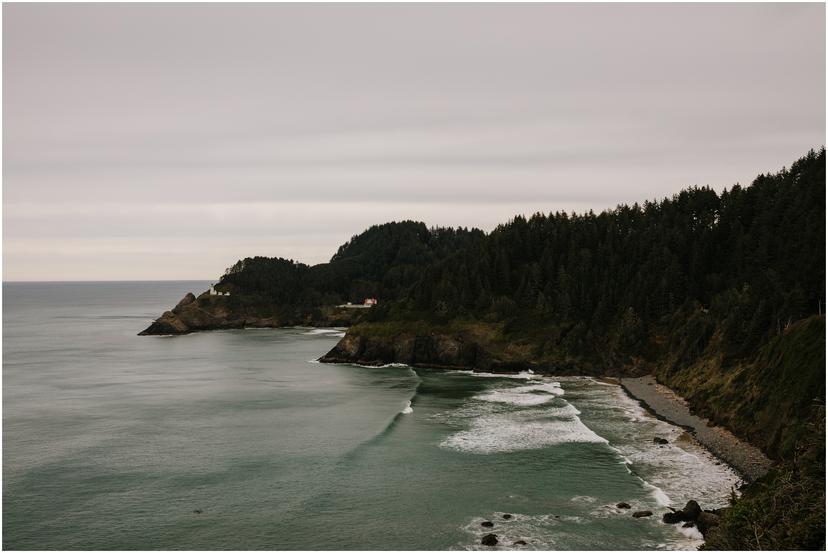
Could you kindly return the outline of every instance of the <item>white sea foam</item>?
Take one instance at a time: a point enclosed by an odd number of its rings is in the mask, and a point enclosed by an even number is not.
[[[517,373],[497,373],[481,372],[469,370],[457,370],[445,371],[450,374],[463,374],[476,377],[487,378],[520,379],[518,380],[535,380],[542,379],[543,376],[536,374],[531,370],[522,371]]]
[[[692,540],[700,542],[703,542],[704,538],[700,531],[695,527],[684,528],[683,526],[678,526],[679,531],[686,536]]]
[[[340,335],[344,336],[342,329],[336,328],[314,328],[302,334],[307,335]]]
[[[403,414],[409,414],[413,413],[413,409],[411,405],[411,401],[408,401],[405,407],[401,412]]]
[[[407,368],[412,369],[409,365],[402,363],[389,363],[381,365],[371,365],[356,363],[350,363],[351,365],[366,368],[372,369],[381,368]]]
[[[480,400],[522,406],[540,405],[551,401],[556,398],[551,395],[529,394],[507,391],[495,390],[475,397]]]
[[[655,506],[670,506],[681,508],[689,499],[695,499],[706,508],[727,506],[731,488],[738,487],[742,480],[731,468],[719,461],[680,428],[655,418],[645,411],[638,402],[632,399],[618,386],[590,386],[573,388],[567,396],[572,403],[591,415],[588,421],[589,426],[608,439],[613,449],[633,473],[641,479],[644,487],[650,491]],[[667,439],[669,444],[655,444],[652,439],[657,436]],[[595,416],[602,411],[604,416]]]
[[[509,391],[522,393],[543,392],[554,395],[564,395],[564,391],[559,382],[547,382],[547,383],[522,386],[510,389],[512,390]]]
[[[563,395],[564,391],[561,387],[559,382],[548,382],[540,384],[534,384],[522,386],[498,388],[475,396],[477,400],[507,404],[518,406],[532,406],[545,404],[550,402],[558,396]]]
[[[461,429],[447,437],[440,443],[442,447],[470,453],[485,454],[537,449],[564,443],[607,443],[604,439],[584,425],[578,417],[579,411],[561,397],[565,393],[559,382],[546,379],[529,371],[509,377],[525,380],[543,380],[539,382],[520,386],[503,383],[471,398],[465,406],[447,414],[442,418]],[[473,373],[482,377],[499,376],[491,373]]]
[[[706,509],[726,505],[731,487],[740,484],[739,477],[687,435],[683,429],[654,418],[617,386],[584,378],[564,377],[523,384],[499,382],[470,399],[460,408],[440,415],[444,422],[457,429],[440,443],[441,447],[474,454],[500,453],[534,449],[574,442],[607,444],[630,474],[641,482],[641,494],[635,498],[636,508],[649,509],[660,514],[668,506],[681,508],[688,499],[697,499]],[[513,549],[512,544],[520,538],[528,543],[520,549],[552,549],[565,544],[570,548],[581,543],[586,549],[595,544],[585,540],[584,530],[567,527],[575,521],[549,515],[515,515],[510,522],[497,522],[496,531],[500,544],[494,549]],[[637,524],[650,524],[662,529],[667,535],[638,544],[647,549],[695,549],[703,542],[697,529],[663,525],[658,515]],[[595,519],[629,518],[629,512],[615,507],[614,500],[596,499],[589,496],[574,496],[569,503],[583,513],[577,524],[591,524]],[[487,530],[480,527],[481,520],[475,519],[465,529],[475,536],[461,548],[481,550],[480,539]],[[668,439],[668,444],[653,443],[656,436]],[[565,400],[561,383],[566,386]],[[496,514],[489,519],[497,520]]]
[[[586,427],[574,413],[564,407],[558,410],[536,411],[483,415],[471,420],[468,428],[454,433],[443,440],[440,445],[445,448],[471,453],[486,454],[538,449],[564,443],[607,443],[604,439]],[[562,418],[553,418],[557,415]]]
[[[582,425],[558,421],[517,423],[500,420],[484,421],[472,429],[456,433],[444,440],[440,446],[472,453],[485,454],[535,449],[563,443],[582,442],[604,442],[602,439]]]

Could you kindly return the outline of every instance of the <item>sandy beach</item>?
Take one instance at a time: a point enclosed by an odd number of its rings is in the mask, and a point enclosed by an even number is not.
[[[724,428],[717,426],[709,426],[709,420],[693,414],[684,400],[669,388],[656,382],[655,378],[650,376],[635,378],[621,378],[616,380],[629,395],[639,401],[655,416],[674,424],[687,428],[698,441],[716,456],[734,468],[748,481],[753,481],[767,473],[773,463],[759,449],[740,439]]]

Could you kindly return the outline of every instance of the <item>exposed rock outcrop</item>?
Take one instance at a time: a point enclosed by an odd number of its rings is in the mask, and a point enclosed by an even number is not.
[[[498,543],[497,535],[490,533],[483,536],[481,540],[481,544],[487,546],[496,546]]]
[[[334,327],[349,326],[359,321],[363,315],[362,310],[346,309],[331,307],[306,310],[270,304],[255,298],[247,298],[241,295],[221,296],[204,293],[197,297],[192,293],[188,293],[173,309],[164,313],[138,335],[177,335],[206,330],[239,329],[247,327],[254,328],[272,328],[290,326],[303,326]]]
[[[662,519],[664,523],[671,524],[677,524],[683,522],[683,527],[687,528],[692,527],[697,527],[704,537],[710,529],[719,526],[720,522],[720,517],[719,512],[707,511],[702,510],[701,506],[694,500],[690,500],[686,504],[684,508],[678,511],[674,509],[670,512],[664,514]]]
[[[481,336],[469,331],[444,332],[439,330],[423,332],[407,332],[390,335],[351,329],[338,344],[319,360],[328,363],[353,363],[371,366],[377,366],[392,363],[403,363],[411,366],[450,369],[465,369],[478,371],[511,373],[528,370],[540,373],[553,373],[559,375],[577,374],[581,375],[590,373],[589,369],[573,363],[558,363],[538,362],[531,352],[519,347],[512,347],[488,336]]]
[[[439,334],[398,336],[389,338],[348,333],[334,348],[320,359],[324,362],[348,362],[369,365],[380,365],[394,362],[408,364],[413,366],[424,365],[440,368],[473,368],[491,369],[498,361],[489,359],[478,344],[465,340],[461,337]]]

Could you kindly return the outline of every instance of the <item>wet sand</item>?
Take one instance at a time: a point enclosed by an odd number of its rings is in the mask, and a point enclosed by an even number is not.
[[[767,473],[773,463],[759,449],[740,439],[722,427],[708,425],[708,419],[699,417],[691,413],[686,401],[665,386],[657,383],[654,377],[646,376],[638,378],[621,378],[616,380],[630,396],[642,403],[645,408],[659,418],[688,429],[697,440],[717,457],[731,466],[741,474],[744,479],[751,482]]]

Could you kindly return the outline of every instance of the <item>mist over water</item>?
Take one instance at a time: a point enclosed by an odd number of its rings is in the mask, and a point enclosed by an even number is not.
[[[544,378],[528,373],[509,377],[423,370],[399,366],[372,368],[311,362],[337,343],[341,329],[262,329],[202,333],[179,337],[139,337],[135,334],[187,292],[207,289],[208,282],[4,284],[3,547],[24,549],[478,549],[482,534],[495,532],[504,546],[523,538],[527,549],[688,549],[699,544],[697,536],[660,523],[660,512],[695,498],[706,508],[725,504],[737,476],[682,436],[683,430],[650,417],[618,388],[583,378]],[[657,515],[637,520],[614,506],[621,500]],[[651,441],[656,434],[672,442],[663,448]],[[479,526],[486,519],[496,523],[492,530]]]

